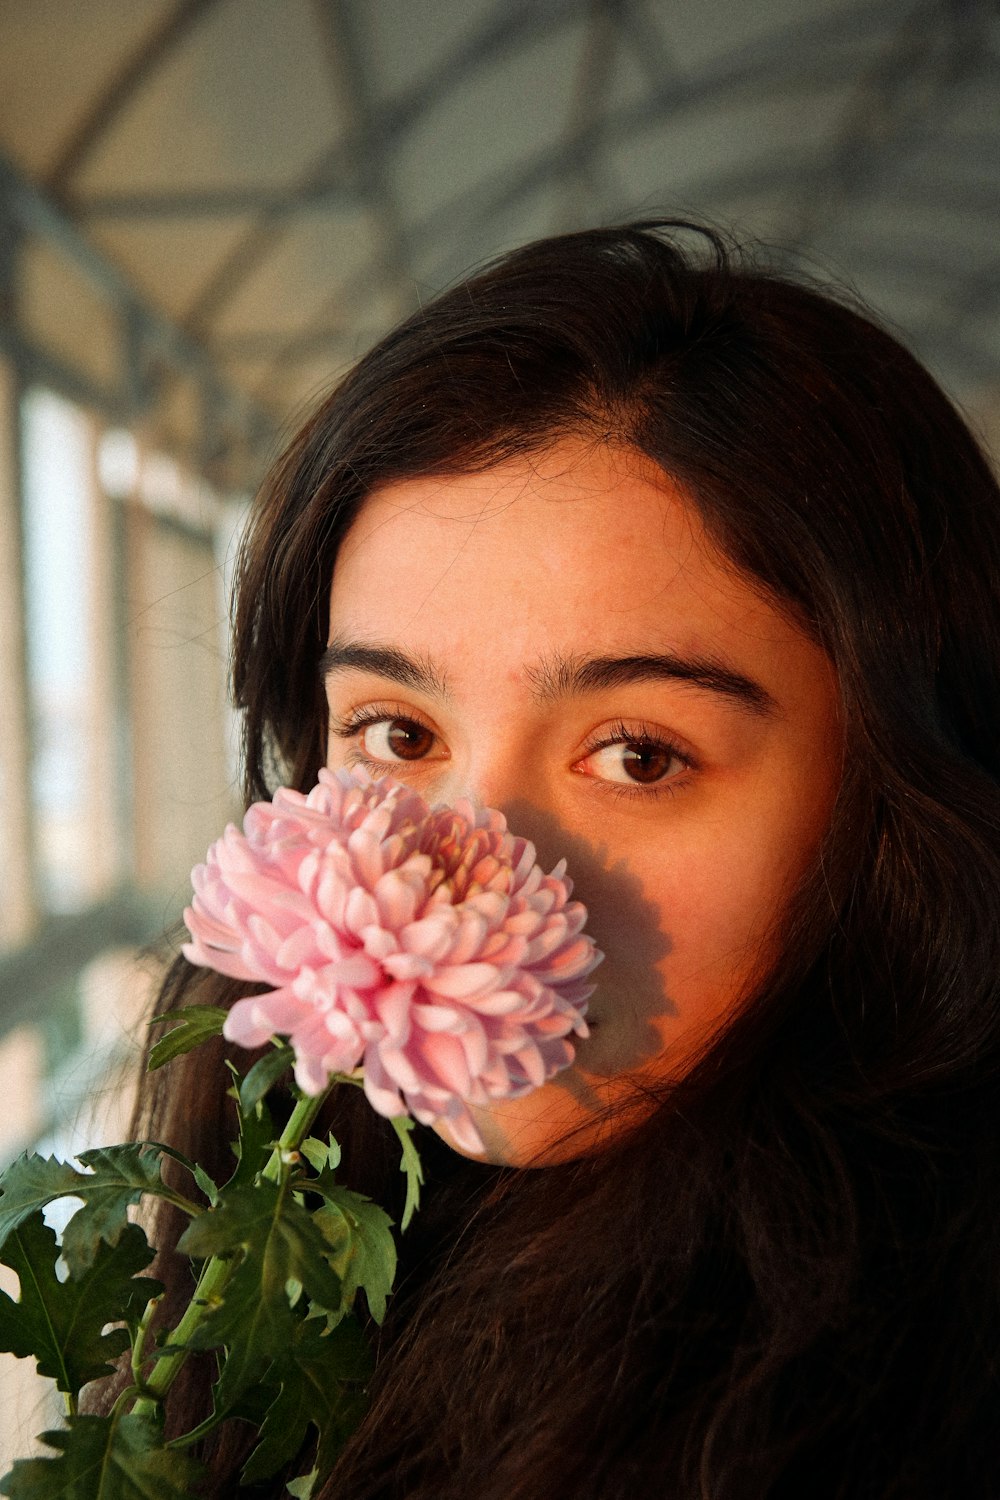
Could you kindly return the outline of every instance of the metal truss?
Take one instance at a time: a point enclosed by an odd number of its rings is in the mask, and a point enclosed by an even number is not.
[[[635,210],[613,167],[632,140],[727,104],[801,98],[841,89],[841,116],[824,148],[809,152],[788,145],[744,166],[683,184],[684,200],[724,219],[733,204],[780,202],[791,249],[821,257],[831,244],[839,263],[851,266],[855,211],[886,192],[901,209],[938,210],[951,229],[934,244],[901,234],[881,245],[857,239],[858,264],[916,284],[921,263],[940,311],[912,336],[926,356],[967,368],[974,379],[1000,380],[1000,346],[971,337],[971,311],[1000,303],[993,257],[961,255],[970,225],[995,223],[1000,201],[1000,144],[989,124],[969,149],[983,169],[978,180],[926,180],[910,166],[944,138],[949,111],[969,87],[1000,79],[995,0],[864,0],[792,23],[693,72],[679,67],[670,44],[670,7],[657,0],[498,0],[479,25],[428,72],[380,103],[362,34],[360,0],[312,0],[332,90],[347,130],[283,191],[231,189],[79,196],[74,189],[82,168],[135,93],[220,0],[180,0],[88,110],[39,193],[6,168],[0,171],[0,288],[19,233],[45,233],[111,297],[122,326],[121,369],[114,390],[95,393],[127,414],[154,404],[172,377],[191,377],[205,393],[205,451],[217,450],[228,425],[258,450],[284,372],[322,350],[341,363],[379,331],[345,326],[345,307],[386,292],[400,313],[416,304],[418,280],[439,287],[503,239],[505,224],[539,194],[550,199],[552,229],[624,217]],[[407,223],[394,179],[396,154],[411,132],[450,93],[559,34],[576,52],[576,76],[560,134],[509,170],[488,175],[419,220]],[[281,341],[258,333],[227,341],[214,332],[233,300],[296,228],[300,216],[322,208],[363,210],[375,227],[376,261],[306,314],[300,326]],[[87,243],[86,230],[95,223],[206,219],[250,215],[252,224],[194,297],[178,327],[148,309]],[[224,362],[249,353],[267,358],[255,402],[237,396],[219,371]],[[628,55],[644,85],[639,97],[617,104],[610,89],[617,59]],[[26,347],[15,321],[6,343],[40,369],[47,357]]]
[[[205,472],[210,472],[223,451],[238,449],[255,458],[267,450],[275,434],[275,418],[227,380],[206,348],[188,333],[146,303],[117,268],[93,246],[67,212],[47,194],[30,183],[0,155],[0,348],[11,362],[22,384],[45,383],[120,424],[136,423],[153,411],[170,375],[181,375],[194,383],[201,398],[202,430],[198,452],[193,456]],[[23,321],[20,291],[21,258],[29,238],[45,242],[70,264],[110,309],[118,329],[115,375],[106,385],[40,343]],[[245,483],[246,475],[229,475],[229,482]]]

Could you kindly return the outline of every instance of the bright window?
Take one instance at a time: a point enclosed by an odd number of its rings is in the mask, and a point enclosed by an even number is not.
[[[45,390],[29,391],[23,405],[24,552],[31,735],[31,780],[39,893],[44,910],[70,912],[96,899],[114,882],[118,865],[118,837],[113,809],[114,772],[109,760],[114,733],[105,644],[111,637],[112,598],[102,586],[105,558],[90,419],[71,404]]]

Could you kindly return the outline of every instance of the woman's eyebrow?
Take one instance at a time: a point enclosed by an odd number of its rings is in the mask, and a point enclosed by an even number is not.
[[[544,702],[634,683],[663,680],[680,681],[715,692],[757,715],[770,716],[780,712],[776,700],[758,681],[710,659],[685,657],[672,653],[644,653],[624,656],[556,656],[525,670],[537,701]],[[320,674],[322,678],[338,671],[360,670],[446,700],[451,694],[447,680],[428,658],[415,658],[390,645],[362,643],[335,637],[320,659]]]
[[[450,695],[450,690],[446,679],[427,658],[412,658],[394,646],[373,643],[369,644],[354,641],[341,637],[334,637],[320,658],[319,671],[321,680],[338,671],[365,671],[405,686],[446,700]]]
[[[606,689],[632,683],[662,680],[681,681],[720,694],[757,715],[770,716],[780,713],[778,702],[759,682],[711,658],[687,657],[672,653],[642,653],[622,656],[555,656],[528,671],[537,695],[543,701]]]

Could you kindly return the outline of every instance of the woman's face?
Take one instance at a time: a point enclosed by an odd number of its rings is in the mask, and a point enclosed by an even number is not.
[[[546,869],[564,855],[590,919],[587,927],[605,954],[587,1016],[592,1035],[578,1044],[575,1065],[532,1094],[472,1111],[492,1161],[524,1165],[572,1157],[599,1146],[607,1104],[620,1103],[646,1081],[680,1076],[767,971],[776,954],[790,896],[817,856],[840,781],[841,743],[835,675],[826,654],[715,549],[685,493],[654,464],[632,450],[570,438],[480,474],[417,479],[388,485],[370,496],[342,545],[331,588],[329,766],[361,765],[405,781],[433,802],[465,796],[505,811],[513,832],[531,838]]]

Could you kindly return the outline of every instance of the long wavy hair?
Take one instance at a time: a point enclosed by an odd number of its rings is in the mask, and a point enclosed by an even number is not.
[[[822,644],[838,671],[846,730],[845,780],[820,861],[796,896],[776,968],[688,1074],[596,1156],[532,1173],[464,1163],[430,1140],[431,1205],[403,1240],[403,1279],[380,1343],[370,1410],[321,1500],[614,1500],[664,1494],[676,1500],[923,1500],[1000,1495],[998,1114],[1000,1110],[1000,496],[986,461],[959,415],[919,363],[845,299],[764,269],[715,235],[674,224],[644,223],[553,238],[517,250],[423,308],[372,350],[294,437],[260,493],[239,562],[233,684],[243,717],[247,800],[269,795],[277,779],[308,788],[325,758],[326,715],[317,666],[327,638],[328,587],[339,542],[372,489],[410,476],[477,471],[571,433],[604,436],[638,449],[684,486],[723,552]],[[232,1132],[221,1093],[205,1096],[203,1055],[153,1077],[137,1127],[210,1161]],[[371,1112],[347,1122],[352,1184],[389,1198],[399,1173]],[[234,986],[177,963],[160,1001],[227,999]],[[236,1492],[240,1442],[228,1437],[209,1449],[215,1496]],[[205,1377],[192,1367],[174,1395],[188,1420],[206,1399]]]

